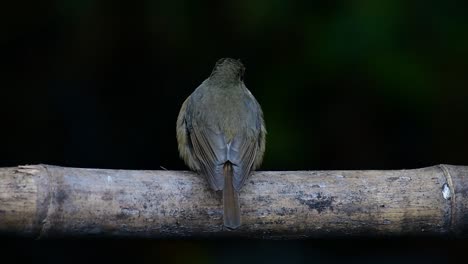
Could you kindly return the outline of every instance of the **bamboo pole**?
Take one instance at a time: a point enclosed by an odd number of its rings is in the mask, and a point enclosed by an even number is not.
[[[221,195],[210,190],[204,178],[191,172],[177,171],[148,171],[69,168],[46,165],[29,165],[0,169],[0,234],[41,238],[66,236],[135,237],[164,238],[233,236],[237,237],[286,238],[364,236],[391,236],[450,235],[468,237],[468,166],[441,165],[413,170],[325,171],[296,171],[254,172],[247,181],[240,195],[242,216],[242,227],[233,231],[222,230]]]

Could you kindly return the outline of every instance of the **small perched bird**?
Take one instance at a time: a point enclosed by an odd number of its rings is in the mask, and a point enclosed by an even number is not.
[[[206,177],[212,189],[216,191],[223,190],[224,226],[230,229],[237,229],[241,224],[238,194],[251,171],[257,168],[261,163],[264,156],[266,131],[261,108],[259,104],[243,82],[244,66],[239,60],[224,58],[217,62],[210,76],[186,99],[181,108],[177,121],[177,135],[178,147],[180,155],[188,166]]]

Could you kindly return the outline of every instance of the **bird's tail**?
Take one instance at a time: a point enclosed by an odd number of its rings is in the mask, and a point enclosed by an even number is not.
[[[224,217],[224,226],[230,229],[234,229],[238,228],[241,224],[240,217],[240,208],[239,203],[238,194],[233,185],[233,170],[231,162],[227,162],[224,166],[223,171],[224,169],[224,185],[223,194],[224,214],[223,219]]]

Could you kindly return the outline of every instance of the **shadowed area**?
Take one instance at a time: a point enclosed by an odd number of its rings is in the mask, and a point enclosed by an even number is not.
[[[182,102],[210,73],[214,63],[221,57],[239,58],[246,67],[244,82],[262,106],[268,131],[266,152],[262,170],[410,169],[440,164],[468,165],[468,105],[465,100],[468,96],[468,29],[467,3],[460,1],[360,1],[286,1],[248,0],[234,1],[109,1],[9,1],[0,8],[1,31],[0,40],[0,118],[3,123],[0,130],[0,167],[42,163],[78,167],[120,169],[158,169],[183,170],[187,169],[178,156],[175,135],[175,121]],[[87,258],[102,260],[134,257],[148,261],[216,263],[230,261],[234,251],[241,261],[304,262],[313,260],[358,262],[453,263],[467,245],[465,241],[425,240],[302,241],[286,242],[230,241],[128,241],[124,240],[26,241],[2,237],[2,254],[26,261],[61,263],[65,257],[78,261]],[[327,207],[328,197],[312,200],[302,198],[306,204],[320,210]]]

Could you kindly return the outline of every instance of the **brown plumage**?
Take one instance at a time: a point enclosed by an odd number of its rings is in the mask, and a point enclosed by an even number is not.
[[[216,191],[223,190],[224,224],[227,228],[234,229],[240,226],[240,210],[238,198],[238,193],[252,170],[256,168],[261,164],[265,148],[265,139],[266,133],[262,111],[258,103],[242,81],[244,67],[240,61],[227,58],[218,61],[209,78],[204,81],[185,101],[182,106],[177,121],[177,139],[180,156],[190,168],[206,176],[211,188]]]

